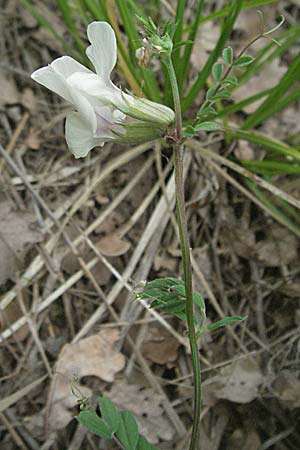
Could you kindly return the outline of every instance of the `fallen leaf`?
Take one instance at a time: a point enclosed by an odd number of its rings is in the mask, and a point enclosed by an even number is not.
[[[230,450],[258,450],[261,445],[261,441],[259,436],[255,429],[244,429],[238,428],[233,432],[231,436],[229,436],[228,443]]]
[[[37,99],[35,95],[32,90],[33,89],[27,88],[25,88],[21,95],[21,102],[25,108],[26,108],[32,113],[37,107]]]
[[[284,369],[277,377],[273,383],[272,387],[273,391],[285,408],[291,409],[300,408],[300,381],[298,375],[298,373],[289,371]]]
[[[164,415],[163,408],[161,407],[162,397],[151,388],[146,388],[132,384],[128,384],[124,379],[113,384],[111,391],[105,394],[105,395],[113,401],[117,408],[128,410],[133,413],[139,426],[139,430],[142,435],[153,444],[157,444],[160,439],[164,441],[171,440],[174,436],[175,432],[170,422]]]
[[[71,252],[68,252],[62,259],[61,268],[69,274],[73,274],[82,268],[78,260],[78,257]],[[107,284],[111,276],[111,273],[101,260],[93,268],[91,271],[94,276],[97,280],[100,285],[103,286]],[[77,246],[77,250],[82,259],[88,261],[95,257],[94,251],[89,247],[85,241],[83,241]],[[78,228],[75,223],[67,224],[66,230],[70,238],[74,240],[80,236],[80,232]],[[65,245],[57,251],[65,253]],[[78,222],[79,227],[82,225]],[[93,237],[90,238],[93,240]]]
[[[143,342],[142,349],[142,353],[144,357],[150,360],[155,363],[160,364],[166,364],[170,362],[174,362],[177,358],[178,354],[179,342],[168,332],[163,327],[159,327],[154,325],[148,327],[148,331]]]
[[[219,374],[211,378],[203,385],[204,395],[209,403],[212,399],[224,399],[238,403],[249,403],[259,396],[258,388],[263,383],[264,377],[257,363],[250,359],[241,359],[221,369]]]
[[[26,145],[30,148],[34,150],[38,150],[40,147],[42,140],[42,138],[40,134],[35,129],[31,127],[25,140]]]
[[[234,150],[234,154],[238,160],[253,160],[257,159],[255,156],[255,151],[252,145],[246,141],[238,141],[236,148]]]
[[[77,398],[71,391],[71,379],[75,377],[79,379],[85,376],[95,376],[107,382],[112,382],[116,374],[124,368],[125,363],[125,359],[124,355],[114,349],[114,345],[120,336],[118,330],[109,329],[104,330],[97,334],[83,339],[77,343],[65,345],[60,352],[56,366],[56,371],[51,383],[49,399],[48,427],[52,430],[63,428],[72,420],[73,414],[71,410],[77,403]],[[78,385],[77,390],[85,397],[91,396],[91,390],[84,386]]]
[[[236,221],[231,224],[227,223],[224,224],[224,229],[223,238],[226,245],[234,251],[237,255],[247,259],[254,256],[255,252],[255,235],[253,231],[244,227]]]
[[[2,73],[2,75],[0,72],[0,89],[1,93],[0,100],[0,106],[8,105],[12,105],[19,102],[20,99],[18,89],[13,77],[11,75],[10,77],[6,76]]]
[[[43,240],[43,235],[36,225],[36,219],[34,214],[27,212],[13,210],[12,206],[9,201],[0,202],[0,258],[2,262],[5,261],[5,264],[0,264],[0,285],[4,283],[9,279],[14,280],[17,272],[21,270],[23,266],[28,244],[34,244]]]
[[[129,242],[122,239],[117,235],[115,234],[109,234],[98,241],[96,245],[99,250],[103,255],[108,256],[120,256],[126,253],[130,249],[131,245]]]
[[[297,237],[290,233],[285,228],[275,225],[268,229],[268,235],[267,239],[257,242],[256,249],[257,255],[259,262],[268,267],[275,267],[289,264],[296,260],[299,256],[298,248],[299,246],[299,241]]]

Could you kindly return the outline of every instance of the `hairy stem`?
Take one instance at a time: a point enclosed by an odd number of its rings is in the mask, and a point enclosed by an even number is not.
[[[177,81],[171,57],[171,55],[167,55],[164,62],[167,68],[171,84],[175,110],[176,122],[176,137],[178,142],[173,146],[174,156],[175,182],[176,190],[176,212],[178,224],[181,249],[184,272],[184,277],[186,296],[186,310],[189,340],[193,367],[194,381],[194,411],[192,435],[189,450],[200,450],[200,423],[201,401],[201,373],[196,333],[195,328],[193,302],[193,297],[192,276],[190,254],[190,248],[185,207],[183,167],[183,161],[184,149],[182,144],[180,144],[182,124],[182,119],[179,92]]]

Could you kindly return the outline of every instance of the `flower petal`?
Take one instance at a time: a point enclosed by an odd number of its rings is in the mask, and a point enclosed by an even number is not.
[[[77,61],[76,60],[69,56],[62,56],[62,57],[55,59],[51,64],[51,66],[55,72],[61,75],[66,79],[74,73],[76,72],[85,73],[92,73],[92,71],[87,68]]]
[[[90,100],[80,88],[84,85],[86,76],[89,76],[89,74],[77,72],[69,77],[66,82],[69,88],[70,96],[70,100],[77,110],[88,127],[92,130],[93,134],[97,133],[96,132],[97,126],[97,120],[95,112],[94,107]],[[74,76],[76,76],[77,82],[75,85],[70,82],[70,79]]]
[[[43,67],[37,70],[32,73],[31,78],[52,91],[59,95],[66,100],[70,102],[72,101],[67,83],[61,74],[55,72],[51,66]]]
[[[99,138],[95,138],[91,129],[86,125],[85,121],[81,118],[80,114],[76,112],[71,112],[67,117],[65,127],[66,140],[70,150],[76,158],[84,157],[88,154],[90,150],[97,146],[103,146],[105,142]]]
[[[103,105],[116,104],[118,105],[121,104],[125,107],[125,103],[122,99],[120,90],[110,82],[110,84],[105,84],[103,80],[97,75],[92,73],[88,74],[79,73],[75,73],[69,77],[67,81],[71,88],[77,92],[81,91],[81,93],[89,98],[91,102],[99,105],[99,103]]]
[[[117,59],[117,49],[115,33],[112,28],[107,22],[95,21],[88,25],[87,34],[89,40],[91,44],[86,51],[88,57],[93,64],[98,75],[102,78],[105,83],[110,83],[110,74],[116,63]]]
[[[102,106],[100,107],[96,107],[95,110],[97,118],[97,125],[96,136],[105,140],[114,140],[116,136],[114,132],[122,135],[125,131],[121,124],[121,123],[126,117],[124,114],[107,106]]]

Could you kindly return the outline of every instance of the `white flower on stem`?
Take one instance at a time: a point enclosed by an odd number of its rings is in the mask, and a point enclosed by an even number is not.
[[[67,115],[65,128],[67,144],[76,158],[84,157],[94,146],[103,146],[105,142],[114,141],[129,143],[140,142],[152,139],[161,135],[161,131],[174,121],[174,112],[168,107],[151,101],[126,94],[113,84],[110,77],[117,60],[117,49],[115,33],[109,24],[105,22],[92,22],[87,29],[87,35],[91,45],[87,48],[86,52],[96,71],[96,74],[69,56],[63,56],[55,60],[49,65],[34,71],[31,77],[36,81],[59,95],[74,106],[75,111]]]

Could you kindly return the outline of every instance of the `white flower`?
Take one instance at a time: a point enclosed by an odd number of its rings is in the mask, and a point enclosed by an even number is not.
[[[87,35],[91,45],[87,48],[86,53],[96,70],[96,74],[69,56],[60,57],[47,66],[37,70],[30,76],[36,81],[59,95],[74,106],[75,111],[67,115],[65,131],[67,143],[72,153],[77,158],[86,156],[89,151],[96,146],[103,146],[105,142],[116,140],[121,141],[124,134],[123,142],[130,142],[126,137],[126,130],[127,124],[133,125],[127,117],[138,119],[139,138],[141,142],[143,133],[142,121],[146,122],[146,134],[149,140],[149,123],[153,123],[153,137],[157,136],[159,130],[169,125],[174,119],[174,112],[169,108],[163,105],[129,95],[124,93],[112,83],[110,76],[117,60],[117,50],[115,33],[109,24],[105,22],[93,22],[88,26]]]

